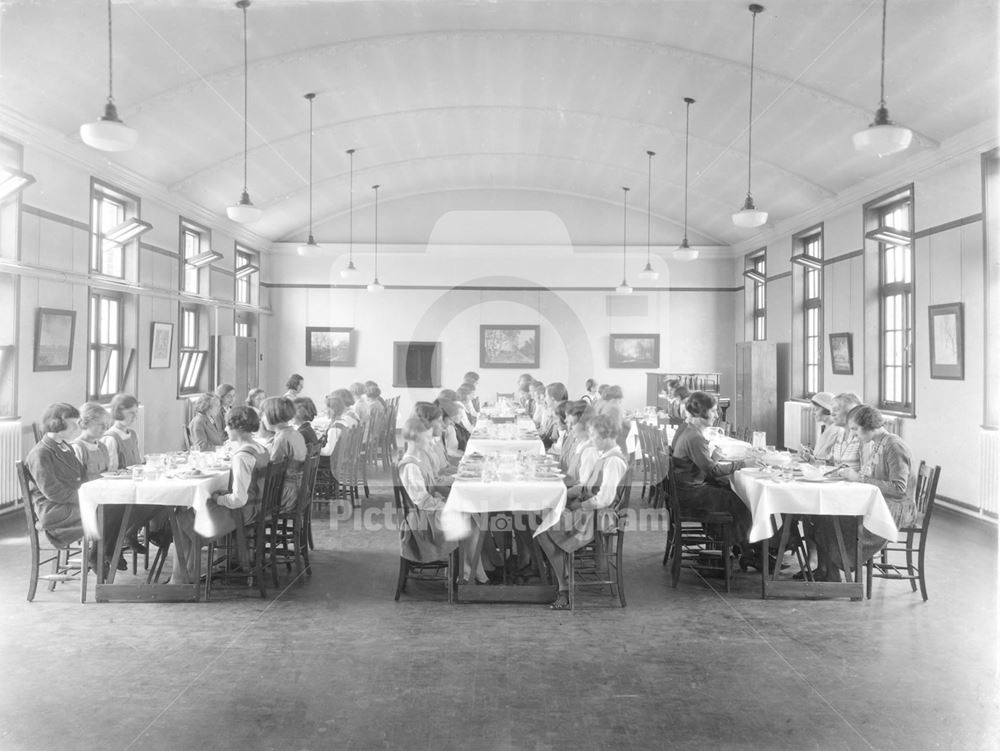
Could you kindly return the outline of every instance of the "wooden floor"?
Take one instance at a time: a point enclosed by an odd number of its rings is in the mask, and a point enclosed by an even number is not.
[[[443,589],[420,584],[393,602],[398,556],[396,533],[384,524],[383,507],[391,498],[383,482],[373,486],[372,498],[348,515],[318,511],[312,579],[290,582],[266,601],[243,589],[222,591],[219,601],[193,604],[80,604],[76,585],[41,590],[33,604],[25,602],[28,549],[21,515],[0,516],[0,668],[0,749],[29,749],[610,749],[995,749],[1000,747],[997,646],[997,546],[995,529],[943,512],[934,519],[930,548],[929,603],[903,583],[878,582],[871,602],[759,600],[759,576],[740,573],[733,594],[721,593],[721,583],[684,572],[677,590],[660,564],[664,537],[655,513],[649,529],[628,532],[625,557],[628,605],[623,611],[608,597],[587,596],[573,614],[527,604],[446,604]]]

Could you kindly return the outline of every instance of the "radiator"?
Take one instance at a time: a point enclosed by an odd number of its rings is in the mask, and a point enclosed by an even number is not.
[[[784,436],[785,448],[793,451],[798,450],[803,446],[815,446],[817,424],[813,417],[811,404],[795,401],[784,402]]]
[[[4,508],[12,505],[20,499],[20,491],[15,469],[15,462],[23,459],[21,452],[21,435],[22,425],[20,420],[11,420],[7,421],[0,421],[0,508]]]
[[[993,430],[981,430],[980,435],[980,494],[981,511],[995,514],[1000,511],[998,499],[1000,499],[1000,432]]]

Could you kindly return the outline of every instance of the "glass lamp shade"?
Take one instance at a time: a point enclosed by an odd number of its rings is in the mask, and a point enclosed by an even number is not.
[[[252,204],[248,193],[245,189],[238,204],[227,207],[227,214],[230,220],[243,224],[256,222],[262,216],[263,211]]]
[[[615,292],[619,294],[630,294],[633,292],[633,288],[628,284],[626,279],[623,278],[620,284],[616,287]]]
[[[79,130],[81,138],[86,145],[99,150],[111,152],[120,152],[129,150],[134,147],[138,139],[137,131],[127,126],[118,118],[114,103],[108,102],[105,107],[105,113],[99,120],[81,125]]]
[[[690,247],[686,237],[679,246],[673,251],[673,257],[675,260],[687,262],[697,259],[699,255],[699,251]]]
[[[659,278],[659,273],[651,267],[651,263],[647,262],[646,266],[640,271],[638,275],[641,280],[654,281]]]
[[[380,283],[377,276],[373,281],[367,285],[367,290],[370,292],[380,292],[384,290],[384,286]]]
[[[755,228],[763,225],[767,221],[768,213],[764,211],[757,210],[752,197],[748,192],[742,209],[732,215],[732,221],[736,226],[744,228]]]
[[[297,251],[298,255],[303,257],[311,255],[318,251],[320,247],[316,242],[312,234],[310,234],[305,244],[302,244],[297,247]]]
[[[912,141],[912,131],[907,128],[896,125],[890,122],[880,124],[876,122],[853,135],[853,143],[856,150],[869,155],[881,157],[893,154],[907,149]]]
[[[341,270],[340,274],[342,278],[348,280],[355,279],[360,275],[356,267],[353,263],[353,261],[350,261],[347,267]]]

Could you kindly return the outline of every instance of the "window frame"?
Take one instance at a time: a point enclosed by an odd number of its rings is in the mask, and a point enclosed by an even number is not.
[[[254,271],[242,279],[236,276],[235,271],[248,263],[259,267],[259,253],[236,242],[234,252],[234,300],[237,304],[248,305],[255,305],[259,271]],[[240,293],[245,290],[245,300]]]
[[[195,295],[207,295],[208,291],[203,289],[205,278],[203,272],[207,267],[192,267],[187,263],[187,259],[211,249],[211,230],[207,227],[184,217],[179,218],[179,230],[178,251],[180,262],[178,289],[183,293]],[[189,254],[186,239],[189,234],[198,238],[198,246],[195,252]],[[194,289],[188,289],[188,283],[189,276],[197,281]]]
[[[123,294],[101,289],[91,288],[88,292],[88,327],[87,336],[88,346],[86,394],[88,400],[104,402],[109,400],[120,390],[124,375],[124,361],[125,347],[124,340],[125,298]],[[103,327],[102,318],[102,305],[104,301],[117,304],[117,324],[116,329],[117,343],[105,342],[100,332]],[[96,371],[102,359],[100,355],[102,351],[110,352],[107,362],[106,369],[115,364],[115,373],[110,373],[106,370],[105,377],[99,377]],[[107,378],[109,382],[107,391],[101,388]]]
[[[802,323],[802,384],[803,398],[808,398],[823,390],[824,378],[823,338],[825,329],[823,299],[825,281],[823,268],[815,269],[808,266],[802,266],[802,297],[799,311]],[[793,236],[793,246],[795,254],[803,254],[822,261],[824,257],[824,228],[822,223],[805,230]],[[815,375],[815,382],[810,384],[810,369]],[[811,361],[810,351],[815,352],[815,361]],[[815,322],[815,331],[810,331],[810,325]],[[814,347],[810,350],[810,340]]]
[[[104,233],[119,225],[132,216],[141,219],[141,203],[138,197],[92,177],[90,192],[90,214],[89,229],[90,243],[88,265],[90,273],[121,280],[128,279],[129,266],[127,262],[129,249],[138,247],[139,239],[135,238],[123,244],[112,244],[116,258],[116,266],[120,268],[120,273],[109,270],[106,257],[108,251],[103,248]],[[120,206],[119,218],[108,227],[104,227],[104,214],[102,210],[105,201]]]
[[[766,282],[759,282],[755,280],[751,280],[753,284],[752,323],[752,341],[766,341],[767,337],[767,295]],[[766,277],[766,247],[750,254],[748,258],[750,268]]]
[[[200,340],[201,308],[197,305],[181,304],[179,309],[178,364],[178,395],[183,396],[201,393],[200,384],[208,352],[199,347]],[[189,327],[188,316],[193,317]]]

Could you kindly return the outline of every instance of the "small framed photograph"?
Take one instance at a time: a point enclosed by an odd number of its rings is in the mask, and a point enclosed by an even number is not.
[[[350,367],[355,365],[356,351],[355,329],[346,327],[306,327],[306,366]]]
[[[75,311],[46,308],[37,308],[36,315],[33,368],[34,372],[71,370],[75,329]]]
[[[852,333],[833,333],[829,335],[832,370],[832,374],[853,375],[853,352]]]
[[[936,379],[964,380],[964,312],[962,303],[941,304],[929,307],[930,377]]]
[[[609,364],[610,368],[659,368],[659,354],[660,334],[610,334]]]
[[[162,369],[170,367],[172,348],[173,323],[159,322],[153,321],[151,326],[150,360],[149,369]]]
[[[540,363],[539,350],[539,337],[540,327],[536,325],[480,325],[480,368],[504,368],[527,369],[538,368]]]

